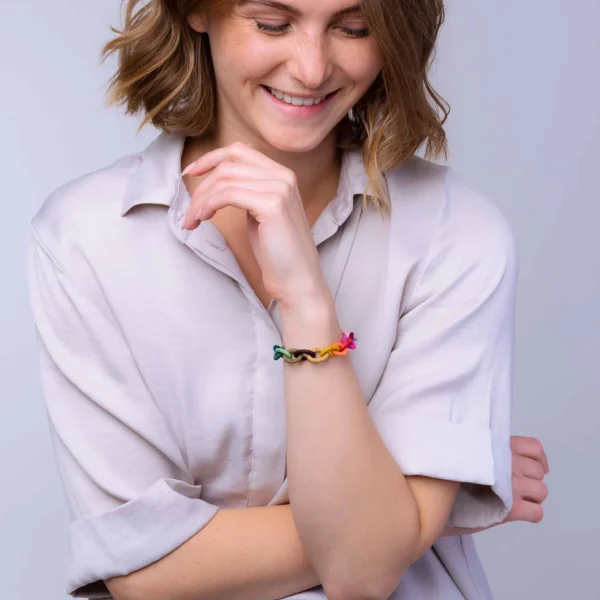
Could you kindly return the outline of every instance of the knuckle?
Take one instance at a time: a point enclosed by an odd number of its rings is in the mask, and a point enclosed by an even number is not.
[[[539,463],[536,462],[534,468],[535,471],[533,475],[536,479],[542,480],[544,478],[545,472],[543,466]]]
[[[230,175],[232,170],[232,163],[229,161],[223,161],[216,167],[215,172],[217,178],[219,178]]]
[[[237,190],[235,186],[230,184],[226,184],[222,189],[222,190],[225,194],[228,197],[232,197],[236,194]]]
[[[289,169],[286,169],[285,177],[284,179],[288,186],[292,187],[296,187],[297,183],[297,177],[295,172]]]
[[[215,183],[214,188],[214,192],[217,193],[221,193],[229,187],[230,187],[230,183],[226,180],[220,180]]]
[[[278,198],[282,198],[287,195],[290,189],[290,186],[288,182],[284,181],[278,181],[276,185],[276,187],[278,194]]]
[[[532,453],[536,455],[541,454],[543,449],[542,442],[536,438],[532,437],[524,437],[523,440],[526,445],[527,449]]]
[[[218,191],[218,195],[224,200],[229,200],[233,198],[235,192],[235,188],[229,184],[225,184],[216,191]]]
[[[276,193],[270,193],[268,197],[268,202],[265,203],[266,208],[270,214],[277,214],[281,213],[284,202],[283,198],[280,194]]]
[[[237,141],[232,144],[231,149],[235,157],[239,158],[240,157],[241,157],[244,152],[246,148],[245,144],[239,141]]]
[[[530,438],[530,445],[532,450],[536,455],[541,456],[543,453],[543,448],[542,444],[540,440],[536,438]]]

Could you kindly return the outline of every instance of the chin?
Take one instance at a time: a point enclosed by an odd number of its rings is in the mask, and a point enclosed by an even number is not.
[[[300,136],[292,133],[285,135],[274,136],[267,133],[261,135],[264,143],[281,152],[294,153],[300,153],[309,152],[317,148],[323,142],[330,132],[317,137],[313,135]]]

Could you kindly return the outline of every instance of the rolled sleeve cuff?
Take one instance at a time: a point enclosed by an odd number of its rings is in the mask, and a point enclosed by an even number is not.
[[[70,553],[67,577],[67,592],[73,597],[98,598],[112,598],[103,580],[108,578],[130,574],[162,558],[182,544],[208,523],[220,508],[200,499],[201,486],[169,478],[159,479],[141,496],[101,515],[72,522],[69,531]]]
[[[391,415],[387,413],[375,416],[374,422],[386,446],[405,476],[418,475],[462,482],[446,526],[472,528],[487,527],[503,520],[512,508],[512,457],[508,435],[505,441],[496,439],[490,429],[476,425],[429,419],[407,415]]]

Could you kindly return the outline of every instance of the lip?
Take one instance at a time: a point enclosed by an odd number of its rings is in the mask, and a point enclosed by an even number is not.
[[[261,88],[268,99],[272,101],[274,105],[287,114],[288,116],[301,118],[304,117],[311,117],[323,111],[337,93],[338,90],[326,96],[322,102],[316,105],[308,106],[297,106],[285,103],[271,94],[265,86],[261,85]]]

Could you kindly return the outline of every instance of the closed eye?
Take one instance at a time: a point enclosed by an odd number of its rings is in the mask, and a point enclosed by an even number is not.
[[[289,30],[289,28],[292,26],[288,23],[281,25],[273,25],[257,21],[254,22],[259,30],[271,33],[282,33]],[[365,37],[369,35],[369,30],[365,28],[366,29],[353,29],[345,27],[338,28],[345,34],[351,37],[360,38]]]

